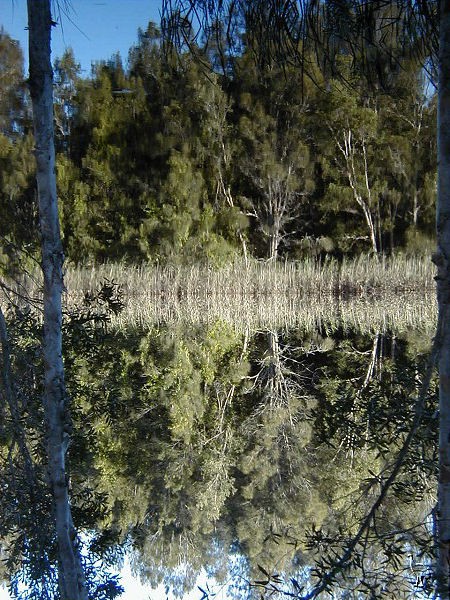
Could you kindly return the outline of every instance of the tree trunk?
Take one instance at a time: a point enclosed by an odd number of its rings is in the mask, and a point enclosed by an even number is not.
[[[43,326],[44,386],[43,400],[47,431],[48,472],[49,482],[53,496],[53,506],[59,553],[59,577],[60,595],[63,600],[87,600],[87,593],[76,535],[71,516],[65,460],[68,415],[62,354],[62,320],[61,297],[63,289],[62,267],[64,258],[60,236],[56,187],[55,158],[53,126],[53,77],[50,59],[50,34],[52,23],[50,7],[50,0],[28,0],[29,50],[30,75],[29,82],[33,108],[33,115],[39,208],[39,218],[44,286],[44,322]]]
[[[344,157],[346,166],[346,175],[355,200],[359,207],[361,208],[369,230],[372,249],[375,255],[379,254],[376,237],[376,228],[371,210],[371,186],[370,188],[365,141],[362,142],[362,146],[364,162],[364,172],[365,184],[367,195],[367,201],[364,199],[362,194],[358,188],[354,157],[355,153],[352,130],[350,129],[343,132],[343,143],[335,136],[336,144]]]
[[[441,0],[440,5],[439,93],[438,108],[438,166],[437,235],[437,253],[434,258],[438,268],[437,287],[439,318],[441,341],[439,361],[439,407],[440,411],[439,456],[438,508],[437,514],[438,528],[438,588],[440,598],[449,598],[450,586],[449,570],[450,566],[450,320],[449,316],[450,296],[450,94],[450,3],[446,0]]]
[[[275,226],[273,226],[271,232],[270,231],[269,244],[269,260],[272,261],[276,261],[278,257],[278,251],[279,237],[278,232]]]

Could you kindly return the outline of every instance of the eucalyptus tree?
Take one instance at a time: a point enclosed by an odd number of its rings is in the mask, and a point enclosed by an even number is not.
[[[295,61],[304,74],[308,76],[307,50],[313,48],[330,76],[339,75],[339,59],[344,53],[374,87],[388,85],[390,74],[402,68],[402,61],[414,54],[420,57],[425,68],[438,77],[438,180],[436,228],[437,236],[437,250],[433,258],[437,267],[438,325],[431,361],[438,363],[440,382],[440,400],[439,469],[437,523],[437,589],[440,597],[448,597],[450,588],[450,281],[450,3],[445,0],[377,0],[370,2],[359,0],[338,0],[256,1],[237,0],[204,2],[200,0],[165,0],[163,7],[163,23],[167,38],[172,43],[183,44],[193,48],[192,35],[213,31],[212,24],[219,20],[226,23],[230,46],[237,50],[243,39],[257,53],[261,63]],[[410,441],[420,421],[423,402],[418,401],[415,424],[408,437]],[[333,569],[343,566],[355,544],[351,544]],[[312,598],[325,589],[320,585],[305,597]],[[384,489],[395,479],[396,468],[387,480]],[[399,463],[405,459],[406,448],[399,456]],[[361,528],[355,539],[363,534]]]
[[[0,99],[0,132],[9,137],[17,137],[18,133],[23,130],[23,119],[26,112],[24,102],[25,92],[25,88],[23,72],[23,55],[18,43],[14,40],[0,27],[0,88],[2,92]]]
[[[406,63],[403,70],[398,74],[393,90],[377,98],[374,107],[378,112],[378,135],[382,150],[379,154],[378,172],[383,185],[382,195],[384,212],[385,248],[388,243],[392,250],[403,238],[407,248],[420,250],[421,239],[423,235],[434,239],[436,182],[436,112],[437,108],[436,97],[430,95],[432,87],[421,67],[415,61],[410,64]]]
[[[151,131],[152,121],[142,83],[138,78],[130,79],[125,72],[120,57],[116,55],[110,61],[98,64],[92,81],[78,86],[72,136],[67,136],[68,142],[73,145],[70,157],[58,155],[58,173],[62,203],[62,222],[66,249],[70,258],[76,261],[87,256],[102,260],[108,257],[133,257],[139,260],[142,256],[138,244],[138,228],[145,215],[151,196],[151,184],[149,180],[154,171],[149,167],[149,135],[142,135],[142,130]],[[57,105],[60,119],[65,119],[62,107]]]
[[[73,50],[70,48],[64,52],[63,56],[55,61],[54,70],[55,77],[54,96],[54,119],[56,128],[55,135],[55,141],[60,151],[70,156],[70,146],[72,130],[76,108],[75,97],[77,93],[77,85],[80,78],[81,68],[80,64],[76,62]]]
[[[47,431],[48,477],[52,495],[55,527],[58,542],[59,584],[60,595],[65,600],[87,600],[88,596],[77,534],[73,524],[69,496],[69,485],[66,471],[67,429],[69,425],[68,400],[65,387],[64,367],[62,355],[62,311],[61,298],[63,290],[63,254],[60,235],[56,186],[53,118],[53,77],[50,59],[50,43],[52,22],[50,0],[28,0],[29,51],[30,67],[29,85],[33,108],[33,115],[39,211],[39,231],[41,239],[41,264],[43,275],[43,330],[42,349],[44,361],[44,377],[43,402]]]
[[[437,226],[437,251],[433,259],[438,268],[437,287],[440,331],[436,332],[439,345],[439,360],[440,398],[439,405],[440,417],[439,440],[439,479],[438,500],[439,572],[442,594],[448,594],[450,589],[450,384],[450,262],[450,108],[450,5],[446,0],[441,0],[440,5],[439,79],[438,94],[438,167]]]
[[[347,211],[351,214],[363,216],[367,235],[360,237],[367,237],[374,255],[382,250],[380,191],[381,184],[375,173],[378,167],[375,158],[381,149],[378,139],[378,113],[370,107],[362,106],[359,97],[334,79],[329,85],[330,89],[325,95],[323,115],[333,142],[329,150],[327,174],[333,176],[324,199],[328,210]],[[347,232],[347,237],[352,238]]]
[[[246,53],[239,61],[234,83],[236,99],[235,109],[237,124],[237,145],[235,165],[235,187],[240,193],[242,205],[253,222],[258,235],[253,239],[257,254],[262,253],[258,243],[260,237],[267,248],[262,249],[269,260],[275,260],[291,245],[298,233],[297,228],[308,197],[314,189],[310,151],[307,142],[308,102],[313,101],[313,94],[309,94],[307,99],[299,101],[295,81],[295,71],[289,74],[293,81],[288,85],[280,85],[283,75],[280,69],[267,69],[263,76],[263,81],[259,81],[255,75],[254,60],[250,53]]]

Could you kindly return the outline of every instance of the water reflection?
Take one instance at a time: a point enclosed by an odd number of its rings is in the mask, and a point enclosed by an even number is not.
[[[330,539],[341,530],[353,533],[380,489],[374,480],[389,463],[407,431],[428,342],[411,331],[399,336],[387,331],[369,334],[324,323],[320,330],[306,334],[299,329],[271,330],[239,333],[221,320],[208,326],[185,326],[161,325],[142,335],[115,335],[112,362],[102,364],[102,388],[110,391],[100,413],[91,400],[98,378],[97,366],[89,383],[90,399],[83,398],[81,419],[96,431],[91,446],[96,485],[106,497],[109,526],[127,534],[135,551],[134,565],[141,577],[153,585],[170,582],[180,595],[194,586],[200,569],[205,568],[220,582],[229,578],[229,549],[247,557],[238,581],[261,580],[258,564],[270,572],[290,571],[293,565],[314,563],[317,544],[310,545],[316,531],[324,526]],[[422,522],[433,501],[434,422],[428,419],[404,475],[396,484],[396,494],[385,502],[377,527],[387,534],[391,530],[407,530]],[[173,578],[173,572],[180,563],[187,567],[181,578]]]
[[[342,554],[375,500],[414,418],[415,402],[429,346],[431,325],[408,314],[402,325],[394,312],[380,320],[366,307],[366,319],[344,319],[342,307],[330,320],[318,316],[292,326],[240,326],[219,317],[196,323],[170,322],[144,327],[101,327],[70,337],[66,353],[67,382],[73,405],[74,437],[69,451],[76,518],[81,525],[96,531],[93,541],[119,570],[123,557],[118,548],[126,547],[134,572],[152,588],[162,585],[180,597],[197,587],[199,574],[206,572],[218,587],[227,585],[228,598],[257,598],[276,589],[299,593],[313,585],[315,575],[326,572],[333,558]],[[399,475],[355,551],[343,578],[339,573],[329,586],[338,597],[356,598],[373,592],[375,597],[413,597],[426,580],[432,547],[430,529],[424,525],[435,503],[436,427],[436,385],[434,381],[419,431]],[[89,344],[97,336],[101,336],[101,344]]]
[[[156,323],[183,323],[187,325],[210,324],[218,320],[225,321],[241,331],[248,327],[254,330],[261,328],[281,329],[296,328],[313,331],[338,326],[344,329],[353,329],[365,331],[387,330],[426,329],[432,335],[436,320],[437,311],[435,293],[410,292],[406,293],[384,294],[345,298],[325,295],[316,297],[306,295],[292,296],[285,294],[268,293],[262,298],[252,296],[222,297],[196,296],[178,299],[138,298],[130,297],[124,310],[113,317],[113,325],[121,329],[139,327],[145,329]]]

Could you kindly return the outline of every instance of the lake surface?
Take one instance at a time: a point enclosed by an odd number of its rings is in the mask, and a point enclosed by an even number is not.
[[[343,556],[380,493],[415,418],[416,403],[432,339],[434,323],[434,298],[423,298],[419,302],[399,301],[331,302],[320,307],[311,301],[289,319],[229,318],[225,307],[222,315],[200,311],[199,317],[140,319],[134,325],[125,319],[69,337],[66,352],[67,383],[73,406],[74,435],[69,452],[76,518],[113,574],[122,570],[124,558],[140,582],[181,597],[212,598],[220,589],[226,598],[283,597],[283,592],[305,595]],[[330,578],[329,588],[336,598],[425,597],[432,561],[432,513],[436,499],[437,392],[434,378],[422,411],[422,420],[398,476],[344,566]]]
[[[376,305],[365,304],[366,313],[356,304],[335,309],[329,320],[316,312],[283,327],[243,327],[218,317],[199,323],[163,322],[145,330],[116,332],[108,352],[87,381],[90,397],[80,397],[81,412],[95,433],[93,463],[96,485],[104,492],[112,527],[127,533],[133,552],[133,565],[140,577],[155,586],[163,581],[181,595],[193,587],[202,568],[220,582],[234,582],[237,597],[250,597],[248,582],[268,580],[266,573],[286,573],[306,582],[310,567],[324,558],[323,551],[343,549],[379,493],[378,474],[385,478],[413,419],[415,401],[430,345],[430,323],[419,319],[406,303],[403,320],[400,305],[375,322]],[[351,586],[356,590],[371,576],[377,583],[385,575],[392,592],[400,593],[400,580],[414,583],[426,570],[426,559],[415,560],[414,537],[427,535],[426,521],[434,504],[435,419],[436,399],[433,387],[422,428],[402,474],[380,510],[376,525],[380,540],[371,532],[365,551],[365,577],[353,573]],[[408,530],[410,548],[397,566],[389,564],[384,575],[374,558],[395,541],[389,536]],[[102,409],[91,399],[95,388]]]

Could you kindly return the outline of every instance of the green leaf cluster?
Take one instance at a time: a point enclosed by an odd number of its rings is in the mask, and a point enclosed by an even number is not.
[[[120,260],[131,262],[176,263],[205,262],[220,265],[240,254],[272,259],[329,253],[339,256],[361,252],[390,253],[401,250],[414,253],[428,251],[433,234],[436,172],[435,98],[417,61],[406,57],[397,65],[384,65],[379,82],[368,81],[357,62],[349,60],[344,48],[336,56],[342,76],[338,80],[318,55],[306,55],[311,77],[307,81],[296,65],[261,64],[244,42],[240,54],[228,57],[225,73],[217,68],[217,57],[211,47],[198,48],[203,61],[163,45],[157,25],[151,24],[130,50],[126,66],[119,55],[95,65],[90,78],[83,78],[71,49],[55,62],[55,125],[61,221],[66,256],[73,262]],[[35,196],[32,155],[20,47],[3,32],[0,38],[1,94],[0,113],[0,202],[3,210],[1,254],[4,265],[14,264],[12,248],[18,246],[34,255]]]

